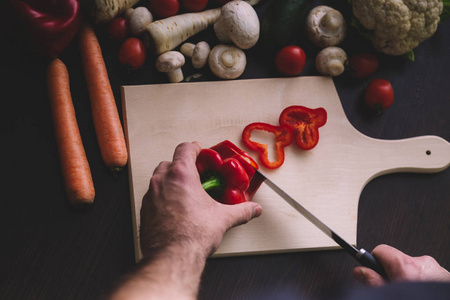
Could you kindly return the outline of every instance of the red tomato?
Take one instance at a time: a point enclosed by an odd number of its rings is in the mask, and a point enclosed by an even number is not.
[[[349,59],[347,69],[351,76],[358,79],[361,79],[369,77],[372,74],[378,69],[379,65],[378,57],[374,54],[366,53],[359,53],[361,54],[356,54]]]
[[[373,79],[366,88],[365,93],[364,99],[366,104],[372,109],[380,113],[388,108],[392,105],[394,98],[394,92],[392,86],[388,80],[382,79]]]
[[[117,17],[108,23],[107,27],[107,31],[110,37],[114,40],[118,42],[124,41],[130,34],[127,19],[126,19],[122,17]]]
[[[181,4],[186,11],[191,12],[196,12],[203,11],[208,3],[208,0],[180,0]]]
[[[296,46],[286,46],[279,51],[276,55],[275,60],[275,66],[278,71],[283,74],[287,76],[296,76],[300,74],[303,70],[305,66],[305,61],[306,57],[304,51],[300,47]]]
[[[119,50],[118,60],[121,65],[129,68],[132,70],[136,70],[140,68],[144,65],[146,58],[146,49],[144,44],[141,40],[137,38],[132,37],[125,40],[121,46]]]
[[[177,0],[149,0],[149,9],[152,14],[153,14],[158,18],[165,18],[176,15],[179,9],[179,1]]]

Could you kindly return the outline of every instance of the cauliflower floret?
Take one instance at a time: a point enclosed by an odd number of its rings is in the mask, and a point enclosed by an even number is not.
[[[433,35],[437,29],[443,7],[442,0],[352,0],[352,7],[354,15],[365,28],[372,31],[371,39],[374,46],[377,50],[390,55],[401,55],[407,53],[419,45],[419,43]]]

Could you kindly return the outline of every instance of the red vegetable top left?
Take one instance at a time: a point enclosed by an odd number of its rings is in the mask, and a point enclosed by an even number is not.
[[[80,0],[63,0],[59,1],[55,0],[7,0],[2,3],[1,12],[2,26],[6,33],[10,35],[12,39],[23,44],[27,48],[51,58],[59,56],[68,46],[76,34],[80,25],[81,17]]]

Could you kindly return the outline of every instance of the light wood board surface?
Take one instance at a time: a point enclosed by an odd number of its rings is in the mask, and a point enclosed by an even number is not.
[[[301,105],[311,108],[324,107],[329,115],[326,125],[320,129],[320,139],[318,145],[310,151],[302,151],[293,144],[286,149],[285,163],[277,170],[260,169],[264,173],[348,242],[356,244],[358,202],[362,189],[372,179],[383,174],[395,172],[440,172],[450,165],[450,144],[440,137],[426,136],[400,140],[381,140],[368,137],[357,131],[346,118],[332,79],[327,77],[297,77],[292,78],[261,79],[133,86],[122,86],[122,100],[125,129],[130,156],[129,171],[136,258],[140,258],[138,229],[139,225],[139,212],[143,195],[147,191],[151,174],[160,161],[172,159],[173,151],[180,142],[199,140],[205,149],[227,139],[244,149],[258,161],[256,153],[249,151],[241,141],[242,130],[248,123],[263,122],[277,125],[279,115],[283,109],[291,105]],[[262,216],[227,232],[221,245],[214,256],[243,255],[315,250],[338,248],[337,244],[308,221],[263,184],[253,199],[264,207]]]

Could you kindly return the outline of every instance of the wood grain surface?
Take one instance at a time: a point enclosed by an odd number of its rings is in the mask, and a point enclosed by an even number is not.
[[[74,210],[69,204],[64,192],[44,78],[47,61],[35,57],[16,47],[1,30],[0,64],[1,116],[2,153],[4,158],[0,218],[0,299],[97,299],[135,265],[128,174],[126,169],[114,179],[102,160],[96,141],[86,87],[76,44],[72,44],[61,57],[68,67],[74,103],[81,134],[91,168],[96,192],[94,204],[86,210]],[[346,116],[356,130],[372,138],[388,140],[402,139],[425,135],[435,135],[450,141],[450,74],[450,20],[440,24],[435,35],[415,49],[416,62],[380,55],[380,69],[372,76],[389,79],[395,89],[394,106],[378,117],[367,112],[362,102],[362,95],[368,80],[356,81],[344,75],[333,79]],[[450,269],[450,170],[433,174],[397,173],[377,177],[365,186],[358,200],[357,243],[369,251],[381,243],[389,244],[411,255],[431,255],[445,268]],[[199,299],[240,299],[257,292],[290,291],[297,295],[315,296],[338,295],[344,289],[361,285],[352,278],[351,269],[358,264],[349,255],[340,250],[333,250],[208,259],[201,283]],[[96,26],[117,104],[121,111],[120,85],[167,83],[166,75],[155,72],[154,60],[149,59],[142,70],[126,75],[117,63],[118,44],[107,38],[105,28]],[[248,67],[239,80],[280,77],[260,48],[247,50]],[[354,30],[350,28],[349,37],[342,46],[352,53],[373,50],[370,44],[357,36]],[[299,39],[293,42],[303,47],[307,55],[307,64],[301,76],[317,76],[313,63],[317,49]],[[348,1],[337,1],[332,4],[349,17]],[[208,31],[196,37],[193,41],[211,39],[212,33]],[[218,80],[206,71],[197,81]],[[189,75],[199,72],[187,66],[184,71]],[[256,10],[261,14],[265,0]]]
[[[178,144],[187,141],[200,141],[204,147],[210,147],[226,139],[247,151],[241,140],[242,129],[251,122],[262,122],[277,125],[280,112],[290,105],[300,105],[312,108],[323,107],[327,112],[327,122],[320,130],[320,144],[310,151],[302,151],[294,146],[285,148],[286,156],[285,163],[275,171],[260,166],[263,172],[349,243],[356,245],[357,209],[361,191],[369,181],[381,175],[397,172],[441,172],[450,165],[450,143],[437,136],[425,136],[396,140],[384,140],[367,137],[356,130],[346,117],[332,79],[320,76],[280,78],[190,83],[124,86],[122,92],[122,102],[127,139],[130,155],[129,165],[135,241],[136,260],[140,260],[138,231],[140,224],[140,207],[153,171],[161,161],[171,160],[173,150]],[[215,257],[329,249],[338,247],[336,243],[314,226],[263,184],[252,200],[262,205],[264,212],[261,217],[227,232],[218,250],[214,253]]]

